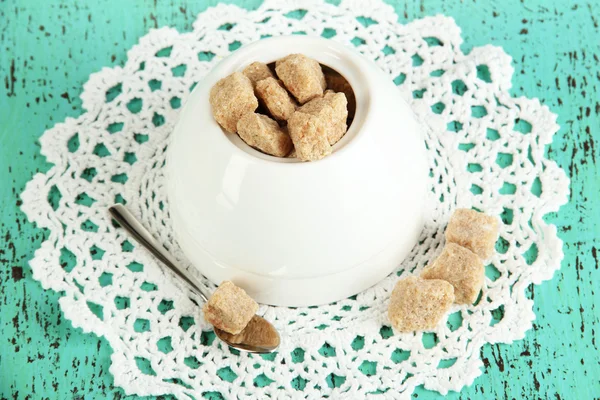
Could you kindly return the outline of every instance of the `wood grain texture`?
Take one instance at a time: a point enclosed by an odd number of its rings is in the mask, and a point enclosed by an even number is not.
[[[79,94],[89,75],[105,66],[123,65],[127,50],[151,28],[169,25],[181,31],[190,30],[196,15],[217,1],[168,0],[163,2],[135,1],[32,0],[28,1],[0,0],[0,238],[0,399],[62,399],[131,398],[114,385],[109,371],[111,349],[105,340],[81,332],[64,319],[58,307],[59,294],[43,290],[40,284],[33,280],[27,262],[46,234],[29,223],[19,208],[19,194],[33,174],[50,168],[39,152],[37,140],[44,130],[69,116],[76,117],[82,112]],[[600,247],[600,72],[600,6],[596,1],[544,0],[521,1],[461,0],[391,0],[402,22],[440,13],[454,17],[463,32],[463,50],[490,43],[501,46],[514,58],[513,96],[537,97],[559,115],[560,131],[546,151],[572,178],[570,202],[546,220],[557,225],[560,238],[564,239],[565,260],[552,280],[528,290],[529,297],[535,299],[536,321],[524,340],[509,345],[485,346],[480,353],[485,365],[484,373],[472,386],[447,397],[454,399],[496,398],[589,399],[600,396],[600,351],[595,337],[600,328],[600,306],[594,303],[600,293],[598,254]],[[421,399],[440,398],[438,394],[419,389],[413,396]],[[236,1],[245,8],[257,8],[259,0]]]

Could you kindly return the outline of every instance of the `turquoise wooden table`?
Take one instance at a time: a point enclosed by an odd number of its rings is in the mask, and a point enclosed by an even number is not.
[[[151,28],[167,25],[182,31],[189,30],[197,14],[217,1],[172,0],[168,2],[129,1],[125,2],[67,0],[29,1],[0,0],[0,220],[0,305],[0,399],[70,399],[125,398],[124,392],[115,386],[108,371],[111,349],[105,340],[81,332],[64,319],[58,307],[59,294],[44,291],[32,277],[28,262],[46,234],[28,222],[19,208],[19,194],[35,172],[48,170],[49,165],[39,153],[38,137],[57,122],[81,114],[80,92],[89,75],[105,66],[123,65],[127,50]],[[600,245],[600,87],[600,5],[596,2],[567,0],[491,1],[391,0],[402,22],[439,13],[453,16],[463,31],[464,51],[489,43],[502,46],[514,59],[513,95],[535,96],[557,113],[561,128],[546,152],[572,178],[570,202],[546,220],[556,225],[564,243],[565,259],[552,280],[529,288],[528,296],[535,300],[536,321],[524,340],[508,345],[485,346],[480,353],[485,366],[484,374],[460,393],[450,393],[449,398],[524,398],[589,399],[600,396],[600,351],[595,336],[600,330],[600,310],[595,303],[600,293],[599,249]],[[440,395],[421,389],[413,397],[435,399]],[[260,0],[243,0],[235,3],[248,8],[257,8]],[[204,397],[220,398],[216,393]]]

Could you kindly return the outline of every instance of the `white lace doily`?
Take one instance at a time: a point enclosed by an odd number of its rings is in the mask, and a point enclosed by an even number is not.
[[[562,246],[554,226],[544,223],[543,216],[567,202],[568,178],[555,163],[544,158],[544,150],[557,130],[556,117],[536,99],[509,97],[512,73],[511,58],[498,47],[484,46],[462,54],[460,31],[451,18],[437,16],[400,25],[392,8],[379,1],[347,0],[337,6],[317,1],[266,1],[256,12],[222,4],[199,15],[192,32],[181,34],[170,28],[154,29],[129,51],[126,65],[92,74],[81,96],[86,112],[77,119],[68,119],[42,134],[41,151],[54,166],[47,173],[35,175],[22,194],[23,208],[29,219],[50,232],[31,263],[34,278],[46,288],[63,293],[59,305],[73,325],[107,338],[113,350],[110,372],[127,394],[148,395],[172,394],[179,399],[208,397],[243,398],[362,398],[384,393],[387,398],[408,398],[418,384],[443,394],[470,384],[481,372],[480,348],[486,343],[509,343],[524,336],[535,316],[524,288],[550,278],[563,260]],[[179,282],[163,272],[155,260],[111,223],[106,208],[115,202],[125,202],[178,258],[186,263],[172,239],[163,176],[166,142],[189,91],[219,60],[241,45],[272,35],[303,34],[324,36],[354,47],[385,70],[412,105],[416,114],[428,126],[426,138],[430,167],[431,211],[419,244],[394,274],[361,294],[328,306],[304,308],[262,307],[260,311],[282,332],[283,342],[279,353],[263,356],[240,354],[220,344]],[[473,207],[503,218],[497,254],[486,268],[485,288],[475,306],[455,306],[433,333],[393,334],[385,315],[390,292],[399,275],[417,273],[442,250],[445,225],[453,208]]]

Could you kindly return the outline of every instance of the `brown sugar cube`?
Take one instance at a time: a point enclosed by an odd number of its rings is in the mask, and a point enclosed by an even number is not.
[[[258,305],[246,292],[229,281],[223,281],[210,298],[203,308],[205,320],[217,328],[232,334],[238,334],[243,330],[255,314],[258,309]]]
[[[236,72],[218,81],[211,89],[209,99],[212,109],[213,115],[217,122],[228,132],[235,134],[238,120],[245,114],[254,112],[258,106],[258,101],[254,94],[252,83],[245,75],[240,72]]]
[[[455,301],[458,304],[471,304],[476,300],[484,281],[485,269],[482,261],[477,255],[468,249],[453,243],[447,243],[439,257],[431,264],[426,267],[421,274],[421,277],[425,279],[440,279],[449,282],[454,287]]]
[[[347,102],[343,93],[338,93],[328,92],[322,97],[315,98],[298,109],[288,121],[288,128],[297,153],[297,158],[306,161],[315,161],[331,154],[331,145],[337,142],[346,132]]]
[[[262,80],[268,78],[273,78],[274,76],[270,69],[266,64],[259,62],[254,62],[249,65],[243,70],[243,74],[250,79],[253,85]]]
[[[412,276],[399,280],[393,290],[388,309],[388,317],[395,329],[401,332],[408,332],[422,330],[429,330],[435,328],[441,319],[451,306],[454,300],[453,286],[447,282],[442,280],[426,280],[419,277]]]
[[[318,62],[301,54],[292,54],[276,61],[276,70],[277,76],[281,79],[285,86],[300,103],[302,104],[316,97],[322,96],[326,85],[325,78]]]
[[[272,117],[278,120],[282,120],[286,121],[289,119],[296,109],[296,104],[287,91],[276,79],[270,77],[257,82],[255,89],[258,97],[265,105]]]
[[[303,161],[315,161],[323,158],[331,153],[331,146],[328,140],[329,123],[327,119],[300,111],[296,111],[288,121],[288,129],[296,151],[297,158]]]
[[[348,114],[346,96],[342,93],[335,93],[331,91],[326,91],[323,97],[314,99],[302,106],[298,111],[313,115],[327,121],[327,137],[330,145],[335,144],[346,133],[347,127],[346,122]]]
[[[324,75],[326,80],[327,89],[332,90],[334,92],[341,92],[345,94],[347,100],[347,104],[348,118],[353,119],[356,109],[356,99],[352,88],[347,80],[340,74],[333,70],[329,68],[323,68]]]
[[[237,128],[239,136],[249,145],[258,149],[268,154],[279,157],[284,157],[293,149],[292,141],[289,135],[280,127],[278,123],[267,116],[254,113],[250,113],[245,115],[238,121]]]
[[[498,235],[498,219],[470,209],[457,209],[451,217],[445,233],[447,241],[454,243],[467,248],[483,259],[487,259],[493,254],[495,245]]]
[[[348,102],[344,93],[338,93],[327,91],[324,96],[324,100],[332,107],[333,111],[332,123],[331,128],[328,134],[328,138],[329,142],[332,146],[336,143],[343,137],[347,130],[348,106]]]

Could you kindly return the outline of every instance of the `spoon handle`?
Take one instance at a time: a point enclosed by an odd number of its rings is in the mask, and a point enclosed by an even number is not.
[[[153,254],[157,258],[161,261],[171,270],[182,279],[207,303],[208,297],[201,287],[201,284],[193,277],[188,275],[183,268],[179,266],[175,260],[158,241],[157,242],[146,229],[127,208],[120,204],[115,204],[108,209],[113,218],[139,243]]]

